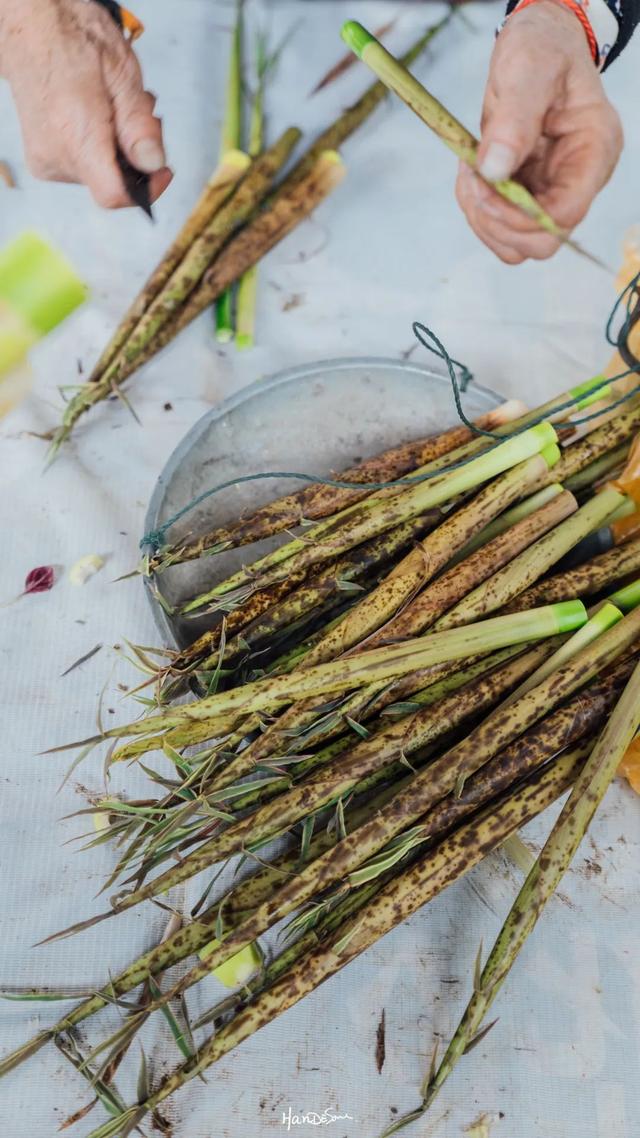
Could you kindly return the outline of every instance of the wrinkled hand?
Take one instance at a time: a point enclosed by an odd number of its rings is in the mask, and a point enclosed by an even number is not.
[[[134,167],[151,175],[151,196],[153,201],[167,188],[172,176],[166,165],[160,120],[154,116],[155,98],[144,90],[140,68],[135,54],[107,12],[97,4],[76,0],[29,0],[29,4],[0,0],[0,71],[10,83],[20,119],[29,170],[37,177],[51,181],[84,183],[98,204],[108,209],[131,205],[115,157],[117,143]]]
[[[489,181],[513,177],[523,182],[559,225],[569,231],[585,216],[593,200],[612,175],[624,143],[618,115],[605,96],[602,80],[592,60],[583,26],[571,11],[552,0],[542,0],[512,15],[496,40],[483,107],[479,169]],[[503,200],[465,165],[460,168],[456,189],[458,201],[475,233],[503,261],[514,265],[528,258],[545,259],[555,252],[560,242],[542,231],[518,209]]]

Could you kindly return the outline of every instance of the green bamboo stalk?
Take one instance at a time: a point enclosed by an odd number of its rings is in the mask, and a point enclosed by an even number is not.
[[[573,478],[592,467],[594,463],[600,459],[604,459],[618,448],[622,443],[630,441],[640,428],[640,407],[633,405],[623,412],[618,411],[615,416],[602,423],[598,420],[591,424],[587,423],[582,430],[586,430],[587,434],[581,434],[576,441],[572,442],[563,449],[563,454],[554,471],[553,481],[561,482],[565,486]]]
[[[248,570],[239,571],[224,579],[203,595],[203,600],[211,601],[217,597],[235,596],[240,589],[256,589],[262,585],[261,576],[288,561],[287,572],[279,575],[286,579],[296,567],[292,562],[293,556],[307,549],[310,542],[326,546],[329,539],[339,531],[339,536],[348,536],[352,525],[383,509],[390,499],[398,497],[416,485],[402,483],[374,491],[347,491],[344,500],[332,499],[337,509],[330,517],[323,514],[319,523],[307,529],[303,537],[293,539],[252,563]],[[423,464],[408,471],[413,482],[434,478],[434,485],[440,486],[450,468],[460,463],[471,465],[483,448],[476,439],[450,449],[451,437],[447,431],[445,445],[441,445],[442,435],[435,438],[433,447],[428,445]],[[303,518],[297,505],[292,519],[289,510],[290,499],[281,499],[272,504],[277,517],[281,516],[282,506],[286,507],[284,515],[288,528],[299,525]],[[486,464],[490,448],[483,446],[487,454],[483,456]],[[328,487],[320,486],[312,489],[326,492]],[[350,549],[352,543],[348,539],[343,544]],[[271,522],[272,507],[266,507]],[[264,537],[276,531],[271,530],[259,536]],[[392,452],[386,452],[382,459],[392,456]],[[549,449],[549,462],[555,454]],[[307,511],[311,503],[304,502],[304,507]],[[256,540],[256,533],[248,540]]]
[[[247,654],[247,649],[256,650],[272,644],[275,636],[303,616],[312,617],[316,610],[321,611],[326,604],[348,594],[351,586],[357,592],[365,587],[361,583],[370,573],[380,573],[393,557],[402,553],[412,541],[420,540],[440,516],[439,510],[435,515],[423,515],[358,547],[316,574],[264,614],[242,628],[241,632],[227,640],[222,657],[224,664],[232,663]],[[217,653],[202,660],[199,666],[203,671],[214,669],[218,659]],[[342,617],[330,622],[335,628]]]
[[[322,485],[310,487],[263,507],[253,516],[236,524],[232,530],[223,526],[192,541],[167,547],[150,564],[151,570],[214,552],[269,536],[283,528],[294,528],[304,517],[316,518],[357,503],[367,491],[341,490]],[[455,428],[432,440],[426,440],[426,449],[407,452],[402,448],[403,467],[394,465],[398,456],[396,449],[380,455],[381,463],[374,459],[342,474],[345,481],[386,481],[409,473],[412,468],[414,477],[433,476],[447,464],[467,460],[489,446],[485,437],[477,437],[465,442],[466,428]],[[525,428],[543,414],[555,418],[567,413],[560,408],[573,399],[578,407],[587,406],[593,397],[590,391],[601,382],[601,377],[595,377],[546,403],[532,412],[521,414],[519,405],[511,401],[477,421],[477,425],[500,435]],[[609,432],[594,431],[593,436],[567,449],[560,460],[563,470],[570,472],[591,461],[595,453],[614,445]],[[262,568],[272,567],[304,547],[302,542],[292,542],[261,563]],[[243,577],[235,576],[217,585],[209,598],[231,591],[239,585],[250,583]],[[343,517],[334,518],[305,537],[316,539],[324,535],[338,522],[342,524],[353,515],[345,511]],[[370,495],[371,506],[395,491],[387,490]],[[632,426],[625,421],[624,431],[628,435]]]
[[[597,556],[590,561],[573,569],[551,576],[538,584],[531,587],[514,599],[509,606],[509,611],[514,611],[540,603],[551,603],[571,597],[587,597],[599,593],[640,569],[640,537]]]
[[[310,486],[262,507],[247,519],[242,519],[232,527],[219,527],[195,539],[165,547],[149,564],[154,572],[172,564],[262,539],[282,530],[293,528],[306,518],[315,519],[324,517],[357,502],[370,491],[339,489],[321,484]],[[469,430],[461,425],[438,436],[394,448],[347,471],[340,476],[344,481],[369,482],[388,481],[408,475],[433,475],[444,466],[473,456],[490,445],[485,437],[469,438]],[[598,376],[557,396],[530,412],[524,413],[518,401],[509,401],[475,421],[477,426],[500,435],[525,429],[541,417],[554,421],[567,416],[566,404],[575,401],[575,411],[587,407],[594,397],[592,393],[604,381]],[[601,448],[615,445],[608,434],[605,438],[596,430],[589,439],[568,448],[560,461],[566,473],[571,455],[571,466],[579,469],[593,459],[593,447],[599,453]],[[376,498],[383,496],[383,492],[377,492]]]
[[[250,115],[248,153],[255,158],[261,151],[264,144],[264,103],[266,80],[270,65],[267,54],[264,36],[259,34],[256,38],[256,85]],[[236,343],[239,350],[251,348],[254,343],[258,274],[258,266],[254,265],[239,280],[237,295],[236,333]]]
[[[361,827],[356,833],[343,840],[338,848],[302,873],[288,895],[286,886],[274,906],[281,917],[283,904],[299,904],[355,868],[423,814],[464,779],[475,772],[497,752],[588,681],[634,643],[640,630],[640,610],[635,610],[564,666],[509,707],[500,707],[449,752],[432,762],[425,772],[416,776],[405,794],[395,796],[386,811],[380,811],[375,823]],[[135,892],[115,901],[114,910],[126,909],[208,867],[220,854],[219,838],[215,837],[187,858]]]
[[[509,703],[514,702],[556,670],[561,667],[606,631],[622,619],[623,613],[614,603],[606,602],[588,621],[585,625],[565,641],[558,650],[546,659],[541,664],[508,699]]]
[[[533,930],[547,902],[554,893],[577,851],[630,743],[640,727],[640,665],[637,665],[618,703],[584,767],[577,776],[571,794],[519,894],[474,987],[474,993],[438,1069],[428,1081],[424,1092],[423,1109],[427,1110],[451,1072],[480,1029],[483,1020],[508,974],[527,938]]]
[[[235,19],[232,33],[227,78],[225,105],[220,144],[220,158],[222,161],[228,152],[241,148],[243,131],[242,114],[242,84],[244,27],[244,0],[236,0],[235,11]]]
[[[316,208],[344,177],[345,169],[338,155],[328,151],[318,161],[308,175],[285,196],[279,195],[277,201],[272,201],[270,208],[260,212],[231,238],[176,317],[164,324],[135,358],[131,358],[132,340],[127,341],[122,353],[123,364],[114,362],[98,381],[83,385],[66,407],[49,452],[50,462],[62,443],[69,437],[77,421],[94,406],[121,388],[124,381],[174,338],[178,331],[212,304],[214,300],[248,268],[260,259]],[[263,161],[266,153],[254,165]]]
[[[605,523],[623,499],[623,495],[611,488],[606,488],[596,495],[567,519],[479,586],[436,622],[435,629],[439,630],[450,629],[478,619],[510,602],[540,578],[582,539]]]
[[[235,284],[245,271],[260,260],[303,220],[307,218],[343,180],[346,170],[339,153],[327,150],[321,155],[316,164],[304,180],[294,186],[287,196],[278,194],[271,198],[268,207],[255,213],[228,242],[205,273],[201,281],[171,320],[167,321],[147,346],[135,359],[127,361],[118,374],[119,385],[151,359],[221,295],[231,284]],[[268,152],[255,161],[260,164]]]
[[[243,99],[242,86],[244,23],[243,0],[236,0],[236,14],[232,36],[228,69],[227,85],[220,151],[221,161],[229,151],[242,149],[242,109]],[[233,295],[231,289],[227,289],[215,304],[216,339],[220,342],[226,343],[233,339],[234,332],[233,319]]]
[[[454,661],[417,670],[390,683],[382,681],[356,692],[352,696],[341,702],[334,715],[321,715],[314,700],[302,705],[296,704],[259,735],[236,756],[233,768],[228,767],[224,775],[233,772],[236,778],[253,771],[257,766],[275,756],[295,753],[302,745],[305,751],[340,736],[350,720],[367,725],[373,716],[385,713],[386,706],[407,700],[416,702],[412,710],[431,705],[445,695],[520,653],[524,647],[520,644],[472,660]],[[553,638],[544,645],[553,651]],[[248,804],[252,801],[248,798],[242,801]]]
[[[105,732],[103,738],[110,738],[153,733],[158,729],[177,726],[186,721],[218,719],[221,736],[227,723],[251,712],[274,711],[287,704],[312,695],[334,695],[352,688],[366,687],[377,680],[387,680],[430,665],[490,652],[508,645],[541,639],[578,628],[587,619],[584,607],[579,600],[529,612],[496,617],[462,628],[457,628],[331,661],[287,675],[268,677],[170,710]]]
[[[565,487],[574,493],[591,487],[605,476],[618,469],[626,460],[630,448],[628,443],[623,443],[617,447],[605,453],[600,457],[595,459],[580,471],[564,479]]]
[[[448,563],[451,551],[474,536],[507,506],[522,496],[528,486],[535,483],[559,455],[555,448],[551,448],[552,453],[534,455],[491,481],[469,502],[451,514],[434,530],[419,542],[390,572],[380,585],[347,612],[338,624],[305,658],[304,666],[309,667],[334,657],[358,644],[395,616],[408,601]]]
[[[342,28],[342,38],[360,59],[430,128],[461,161],[476,170],[477,160],[478,140],[457,120],[422,85],[378,40],[356,21],[347,21]],[[504,179],[489,183],[497,193],[532,219],[539,227],[580,252],[584,252],[571,241],[566,233],[522,184],[511,179]]]
[[[292,855],[287,852],[212,905],[196,920],[175,933],[165,942],[146,953],[111,981],[106,989],[84,1001],[51,1028],[41,1033],[0,1063],[0,1074],[4,1074],[43,1046],[52,1038],[94,1014],[114,998],[125,994],[150,975],[155,976],[197,951],[210,940],[220,912],[227,912],[231,918],[264,903],[293,868]],[[457,807],[455,799],[448,798],[432,812],[433,832],[440,832],[450,824],[453,817],[460,818],[469,807],[484,801],[482,786],[488,799],[517,777],[518,771],[529,771],[563,740],[565,745],[592,727],[594,714],[602,714],[623,666],[619,665],[616,670],[590,689],[588,699],[582,696],[574,707],[563,708],[555,715],[555,723],[551,718],[526,736],[526,745],[522,740],[508,752],[503,752],[479,774],[467,781]],[[398,791],[412,781],[407,775],[396,788],[388,788],[350,817],[351,824],[356,830],[366,817],[376,813]],[[333,840],[324,833],[312,839],[311,857],[331,848]],[[527,765],[518,768],[518,761]]]
[[[218,527],[194,538],[179,539],[163,547],[150,560],[150,572],[159,572],[173,564],[192,560],[271,537],[285,530],[293,529],[305,521],[323,519],[371,494],[366,483],[387,482],[412,474],[416,470],[470,442],[473,438],[471,431],[462,424],[441,433],[420,438],[392,447],[337,474],[339,480],[364,484],[362,489],[349,489],[331,486],[321,482],[307,485],[300,489],[259,507],[256,511],[230,525]],[[522,414],[522,405],[515,401],[509,401],[474,421],[479,428],[492,431]]]
[[[403,921],[444,888],[468,871],[510,834],[548,806],[571,784],[579,772],[582,757],[569,754],[524,785],[486,817],[480,816],[443,841],[435,850],[404,873],[399,874],[362,909],[346,933],[341,926],[327,944],[303,958],[300,969],[292,969],[204,1044],[196,1057],[166,1077],[150,1098],[93,1132],[88,1138],[114,1138],[119,1134],[131,1133],[147,1114],[178,1089],[333,975],[392,928]]]
[[[307,175],[320,153],[327,149],[338,149],[370,116],[388,95],[388,88],[382,81],[375,81],[358,100],[341,114],[338,119],[322,132],[307,151],[297,162],[285,180],[279,192],[286,192]],[[400,59],[407,68],[416,61],[436,35],[448,25],[454,14],[453,9],[449,9],[441,20],[425,30],[409,49]]]
[[[194,242],[198,238],[220,208],[224,205],[250,165],[250,158],[237,149],[225,154],[209,179],[182,228],[128,310],[93,368],[88,381],[92,383],[98,381],[117,356],[140,321],[149,305],[159,294]]]
[[[548,449],[548,465],[553,465],[557,435],[552,425],[545,421],[494,446],[454,469],[396,492],[390,498],[381,490],[323,523],[309,528],[303,538],[296,539],[257,560],[249,567],[238,571],[213,589],[212,594],[222,596],[244,586],[267,587],[302,567],[308,569],[322,561],[327,561],[368,539],[427,510],[452,500],[494,478],[521,462]],[[342,524],[347,517],[351,520],[348,526]],[[437,463],[430,463],[428,469],[433,470]]]
[[[438,703],[391,724],[339,755],[318,773],[317,769],[289,790],[227,828],[220,836],[209,843],[209,852],[216,862],[249,843],[266,841],[289,829],[299,820],[349,795],[365,776],[389,767],[393,763],[436,741],[469,718],[493,707],[501,697],[512,690],[531,670],[540,656],[535,650],[511,660],[497,670],[448,696]]]
[[[617,607],[625,614],[631,611],[640,604],[640,579],[638,579],[620,589],[615,592],[608,598],[608,602]]]
[[[451,662],[443,675],[436,677],[429,673],[415,673],[408,677],[406,686],[389,685],[374,694],[367,694],[367,706],[352,706],[350,700],[336,709],[335,722],[320,723],[316,731],[311,727],[304,731],[302,739],[295,733],[282,730],[268,741],[265,748],[259,745],[269,734],[268,730],[238,753],[235,758],[223,771],[215,772],[207,786],[207,790],[221,790],[230,782],[255,772],[259,765],[272,759],[277,767],[278,757],[296,753],[301,744],[305,752],[321,743],[325,744],[321,749],[300,762],[295,769],[296,779],[316,769],[355,741],[352,735],[343,736],[349,720],[367,726],[368,731],[373,734],[392,719],[399,718],[432,706],[440,700],[512,659],[524,651],[520,644],[483,657],[472,663]],[[553,638],[537,646],[533,651],[540,653],[540,659],[553,650]],[[251,804],[255,800],[249,797],[241,803]],[[335,745],[341,741],[343,745],[336,752]],[[284,779],[277,791],[286,788]],[[391,715],[386,715],[389,704]]]
[[[368,495],[365,505],[375,505],[385,498],[401,492],[402,486],[375,492],[341,489],[321,485],[308,487],[261,508],[253,517],[240,521],[232,530],[224,527],[213,530],[192,542],[169,546],[150,562],[150,568],[154,570],[181,560],[190,560],[211,552],[221,552],[233,545],[245,544],[296,526],[305,518],[320,518],[338,510],[344,510],[343,517],[337,515],[305,537],[319,538],[354,516],[348,508]],[[402,469],[377,467],[375,459],[342,474],[344,481],[387,481],[412,473],[412,477],[432,477],[451,464],[465,461],[490,447],[485,437],[475,437],[465,441],[465,428],[455,428],[434,440],[436,444],[445,443],[438,451],[415,452]],[[602,377],[595,377],[525,414],[519,413],[519,405],[512,400],[477,422],[477,426],[501,436],[525,429],[542,416],[552,421],[566,417],[566,402],[576,401],[575,411],[589,405],[593,398],[592,389],[600,384]],[[566,448],[553,475],[570,476],[615,445],[617,439],[629,437],[640,422],[637,412],[629,412],[593,431],[591,435]],[[285,545],[260,564],[260,568],[271,568],[302,548],[302,541]],[[244,577],[234,576],[217,585],[211,595],[219,595],[248,582]],[[388,451],[380,458],[395,457],[394,451]],[[541,478],[548,490],[548,475]]]
[[[342,557],[322,567],[314,577],[309,578],[301,568],[292,578],[295,585],[309,592],[305,602],[311,604],[317,592],[317,601],[325,598],[327,587],[332,580],[356,580],[360,573],[376,568],[383,561],[395,556],[413,538],[435,526],[442,519],[442,512],[437,507],[395,527],[346,552]],[[241,625],[239,631],[243,632],[258,623],[261,617],[268,622],[272,621],[275,609],[281,614],[283,624],[289,611],[294,611],[298,605],[296,598],[299,591],[292,588],[274,596],[275,603],[264,611],[264,618],[259,612]],[[219,598],[214,588],[184,603],[180,611],[186,615],[216,611],[215,606]],[[259,591],[247,597],[250,612],[256,607],[254,597],[261,595]],[[274,588],[278,591],[283,583],[279,582]],[[246,606],[242,603],[241,610]]]
[[[119,384],[123,374],[186,302],[224,245],[248,219],[269,190],[277,173],[286,161],[301,136],[298,128],[288,128],[274,145],[252,162],[245,177],[228,202],[214,217],[193,244],[156,299],[150,305],[116,361],[107,370],[101,380]]]
[[[449,563],[449,567],[453,568],[488,543],[508,530],[514,525],[528,517],[563,492],[566,486],[558,482],[554,482],[544,487],[505,511],[490,523],[455,555]]]
[[[485,579],[529,545],[577,506],[571,494],[553,495],[552,500],[534,514],[525,518],[470,558],[459,570],[452,570],[442,575],[426,589],[398,616],[365,643],[367,648],[378,646],[391,639],[401,639],[424,632],[445,611],[468,593],[470,589]],[[287,733],[313,724],[316,714],[313,706],[295,704],[242,752],[241,772],[246,773],[270,754],[280,754],[288,749]],[[361,705],[372,707],[378,690],[383,690],[385,685],[378,685],[355,696],[355,704],[342,713],[361,718]],[[305,736],[305,746],[317,739],[312,735],[310,739]],[[306,655],[302,661],[305,665],[310,656]]]
[[[578,662],[572,661],[564,668],[508,709],[496,711],[450,753],[431,764],[426,775],[417,775],[406,795],[397,795],[389,805],[388,830],[381,820],[386,811],[381,811],[372,828],[366,826],[341,842],[336,854],[327,855],[301,874],[288,895],[285,886],[280,898],[271,902],[282,916],[282,904],[301,904],[316,892],[351,870],[393,838],[454,786],[459,779],[473,773],[503,745],[536,721],[563,698],[585,683],[603,666],[627,647],[640,625],[640,610],[636,610],[582,653]],[[214,837],[200,846],[197,851],[137,890],[112,900],[112,911],[90,920],[90,924],[130,908],[208,868],[219,855],[218,837]],[[573,604],[567,609],[548,615],[537,613],[535,620],[536,629],[528,629],[522,640],[541,638],[542,623],[550,635],[584,622],[584,615]],[[467,656],[473,650],[472,637],[473,629],[467,628]],[[87,926],[83,921],[74,931]],[[224,953],[229,943],[217,950]],[[320,866],[328,857],[329,865]],[[225,961],[216,959],[213,966]]]
[[[537,543],[540,538],[559,525],[577,509],[577,503],[573,495],[565,491],[551,497],[549,501],[532,513],[528,514],[478,549],[466,559],[445,572],[406,606],[399,616],[392,620],[367,642],[372,647],[391,639],[401,639],[426,632],[447,610],[462,602],[472,589],[479,588],[500,570]]]

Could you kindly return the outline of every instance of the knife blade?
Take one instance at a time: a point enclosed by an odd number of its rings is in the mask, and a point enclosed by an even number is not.
[[[132,165],[118,146],[116,153],[116,158],[128,194],[133,203],[141,209],[153,221],[154,219],[150,196],[150,176]]]

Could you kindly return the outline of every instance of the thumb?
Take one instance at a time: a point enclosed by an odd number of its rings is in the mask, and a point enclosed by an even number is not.
[[[512,177],[531,155],[543,133],[546,116],[555,99],[556,78],[548,60],[534,51],[521,49],[511,36],[511,43],[500,44],[494,54],[484,103],[481,140],[478,152],[478,172],[490,182]]]

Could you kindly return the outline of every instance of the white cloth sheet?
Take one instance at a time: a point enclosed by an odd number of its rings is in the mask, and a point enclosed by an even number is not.
[[[215,402],[261,376],[302,361],[353,353],[398,356],[412,345],[411,320],[426,320],[484,384],[535,402],[596,372],[609,356],[601,330],[613,298],[612,278],[566,250],[549,263],[507,269],[478,244],[454,205],[452,157],[407,110],[392,100],[344,148],[349,177],[337,193],[260,267],[258,348],[244,354],[216,345],[208,313],[129,386],[141,427],[119,403],[104,404],[88,417],[56,464],[43,476],[44,444],[34,435],[54,425],[61,405],[57,387],[77,383],[79,363],[88,370],[116,321],[174,232],[216,160],[232,6],[210,0],[136,0],[136,10],[148,27],[139,48],[150,87],[157,92],[175,179],[149,225],[139,212],[100,213],[81,188],[37,184],[24,168],[17,124],[6,87],[0,87],[0,155],[16,169],[19,190],[0,190],[0,243],[34,224],[64,248],[92,287],[91,303],[33,353],[34,391],[22,407],[0,424],[0,602],[19,594],[27,571],[40,563],[59,567],[55,589],[0,609],[1,826],[0,984],[95,984],[159,935],[164,916],[152,906],[46,949],[28,947],[63,924],[104,906],[91,901],[112,861],[107,847],[83,854],[65,843],[91,824],[60,818],[86,806],[86,793],[101,790],[100,760],[94,755],[58,790],[69,757],[38,752],[92,733],[99,698],[106,723],[130,715],[120,684],[134,685],[138,676],[113,648],[126,640],[153,645],[158,637],[138,581],[113,582],[135,565],[146,503],[165,460],[187,429]],[[637,1138],[640,1122],[640,1008],[638,834],[639,802],[624,785],[614,786],[558,897],[553,900],[495,1006],[500,1022],[452,1078],[431,1116],[409,1133],[454,1138],[485,1112],[494,1138]],[[174,1138],[226,1138],[287,1133],[282,1114],[329,1109],[352,1117],[329,1125],[335,1138],[373,1138],[394,1115],[414,1106],[436,1039],[446,1039],[465,1003],[480,939],[490,945],[518,885],[519,874],[497,856],[242,1048],[166,1108]],[[249,7],[269,27],[272,44],[299,21],[268,94],[270,136],[294,120],[312,133],[360,91],[367,79],[361,67],[311,101],[306,92],[342,52],[338,32],[342,19],[355,15],[374,28],[391,15],[390,2],[284,2]],[[577,234],[584,245],[615,267],[624,231],[637,220],[640,167],[636,77],[640,44],[633,44],[605,80],[624,121],[628,141],[619,169]],[[62,1120],[90,1097],[81,1079],[51,1046],[0,1085],[0,1127],[14,1138],[52,1138]],[[475,129],[499,5],[470,6],[419,65],[419,73],[462,119]],[[52,1023],[56,1006],[0,1003],[2,1048],[16,1045],[40,1024]],[[144,1038],[150,1066],[158,1076],[178,1057],[159,1025]],[[107,556],[106,567],[80,590],[68,583],[68,568],[89,551]],[[400,47],[440,6],[404,5],[393,42]],[[387,1060],[380,1075],[375,1067],[375,1029],[385,1008]],[[98,643],[104,646],[90,661],[62,679],[63,669]],[[134,1096],[136,1059],[118,1081],[127,1100]],[[103,1118],[99,1108],[70,1133],[85,1134]],[[549,826],[549,814],[528,832],[536,842]],[[131,786],[131,774],[118,774],[114,787]]]

